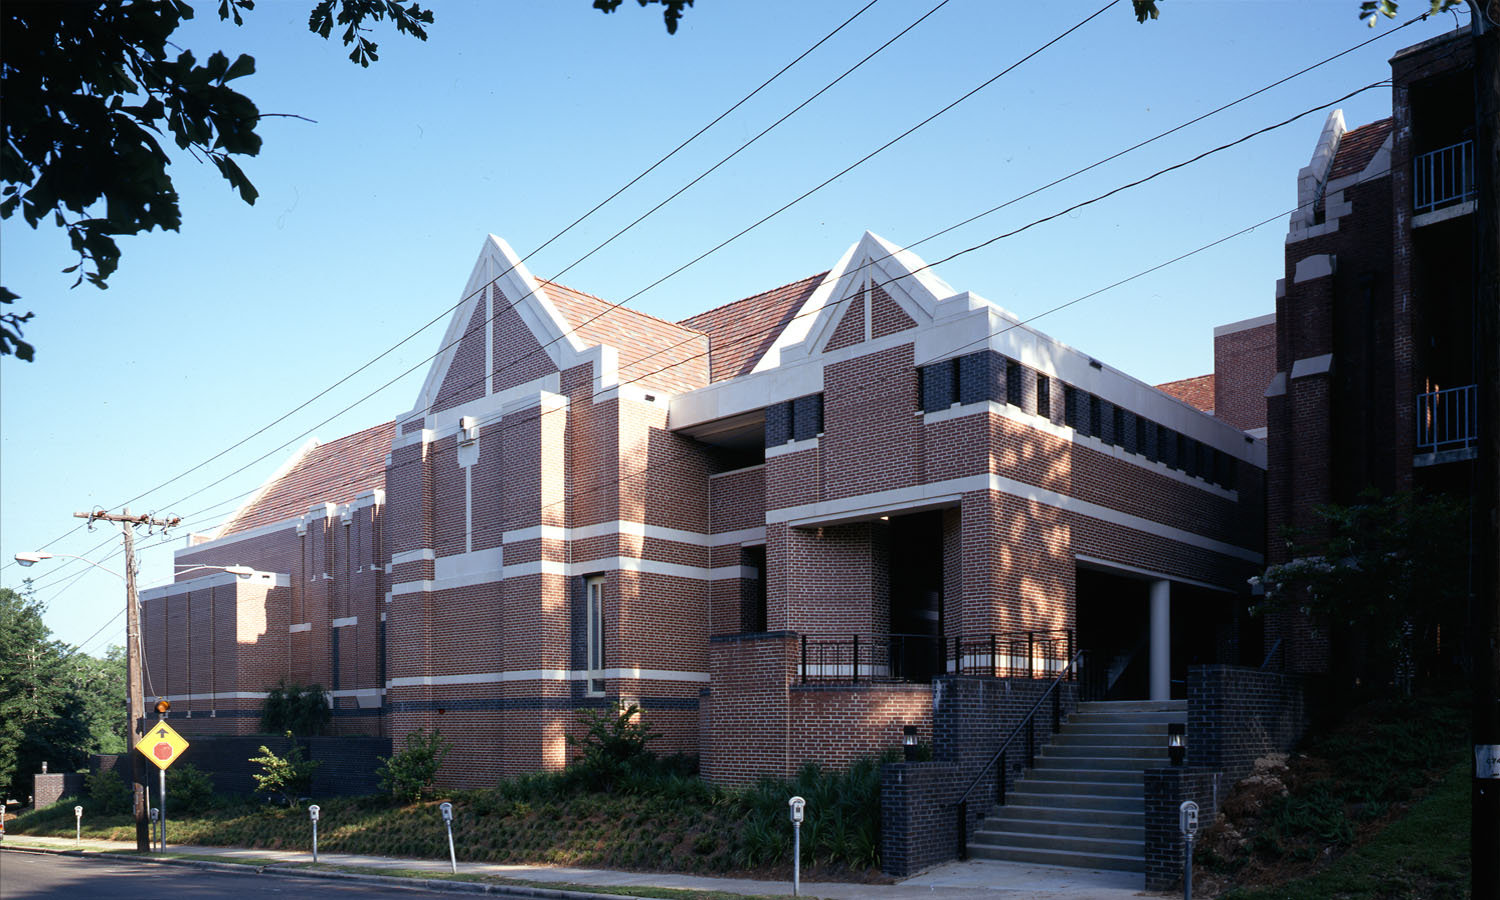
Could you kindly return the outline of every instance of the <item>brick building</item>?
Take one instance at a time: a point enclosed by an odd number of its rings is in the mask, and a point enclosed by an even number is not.
[[[1245,581],[1262,564],[1264,445],[1242,429],[1029,328],[992,303],[949,287],[911,254],[867,233],[829,271],[672,323],[533,277],[500,239],[487,238],[415,406],[389,423],[297,452],[225,525],[177,552],[181,565],[252,565],[255,577],[191,576],[143,595],[150,692],[170,698],[188,733],[253,731],[263,693],[278,680],[321,684],[332,692],[336,733],[402,735],[438,727],[457,744],[447,777],[465,786],[564,763],[577,709],[639,701],[670,748],[699,753],[707,776],[730,783],[793,770],[806,760],[835,764],[899,744],[905,724],[930,736],[933,676],[958,672],[1043,677],[1083,648],[1117,696],[1180,697],[1189,662],[1238,662]],[[1244,406],[1220,399],[1238,375],[1230,371],[1207,394],[1214,406]]]
[[[1266,392],[1268,439],[1267,523],[1273,538],[1287,525],[1316,535],[1321,522],[1314,509],[1324,503],[1351,503],[1367,488],[1386,494],[1418,487],[1432,493],[1466,494],[1477,449],[1477,377],[1473,344],[1475,231],[1473,47],[1466,31],[1457,31],[1399,51],[1392,59],[1393,117],[1348,130],[1340,110],[1329,115],[1309,163],[1298,175],[1299,211],[1292,216],[1286,242],[1286,276],[1277,286],[1275,373]],[[1284,618],[1267,622],[1267,640],[1284,639],[1293,668],[1314,673],[1328,668],[1328,643],[1316,632]],[[1286,561],[1285,542],[1269,541],[1270,562]]]

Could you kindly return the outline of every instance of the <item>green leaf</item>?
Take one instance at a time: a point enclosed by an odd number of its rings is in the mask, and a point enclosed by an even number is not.
[[[241,54],[229,68],[223,77],[224,82],[255,73],[255,63],[254,58],[246,54]]]

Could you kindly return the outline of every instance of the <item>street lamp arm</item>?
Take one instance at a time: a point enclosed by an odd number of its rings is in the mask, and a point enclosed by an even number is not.
[[[55,558],[64,558],[78,560],[108,573],[125,581],[125,576],[117,572],[84,557],[68,554],[55,554],[42,551],[15,553],[14,560],[23,567],[28,567],[40,561]]]

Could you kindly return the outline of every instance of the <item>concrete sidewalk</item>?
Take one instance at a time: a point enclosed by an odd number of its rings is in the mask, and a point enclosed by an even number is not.
[[[802,896],[839,900],[1002,900],[1084,898],[1103,900],[1164,896],[1143,891],[1139,874],[984,861],[948,863],[893,885],[803,882]],[[621,888],[658,888],[711,891],[751,895],[791,895],[791,883],[649,872],[630,872],[582,868],[459,862],[459,873],[569,886]],[[448,860],[408,859],[341,853],[319,853],[319,863],[331,867],[449,874]],[[311,863],[311,852],[168,845],[169,854],[186,854],[230,863],[273,862],[290,865]],[[133,852],[134,843],[7,835],[0,847],[29,847],[56,851]]]

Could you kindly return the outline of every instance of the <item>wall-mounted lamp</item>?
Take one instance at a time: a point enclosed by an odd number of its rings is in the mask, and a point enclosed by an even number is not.
[[[910,762],[916,761],[918,744],[918,728],[914,725],[907,725],[903,727],[903,749],[905,761]]]
[[[1175,722],[1168,724],[1168,748],[1170,761],[1173,766],[1180,766],[1184,764],[1187,745],[1185,723]]]

